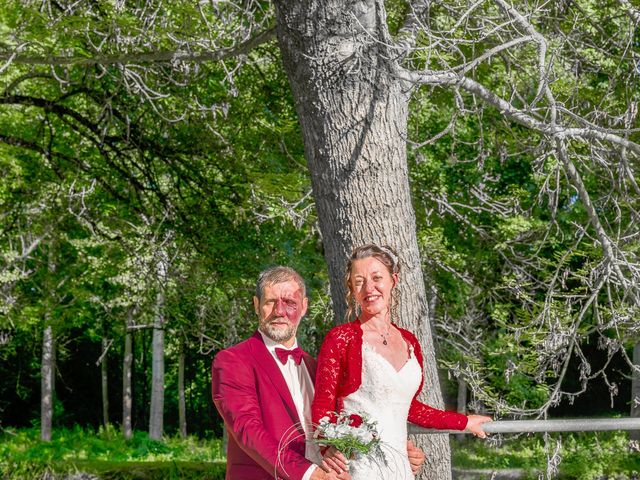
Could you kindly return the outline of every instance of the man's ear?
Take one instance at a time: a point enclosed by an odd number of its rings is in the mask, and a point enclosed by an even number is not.
[[[308,298],[306,297],[304,297],[302,301],[302,309],[301,318],[305,316],[308,306]]]
[[[259,316],[260,314],[260,301],[257,296],[253,296],[253,301],[255,313]]]

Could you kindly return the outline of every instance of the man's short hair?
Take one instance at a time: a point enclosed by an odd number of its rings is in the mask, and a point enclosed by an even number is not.
[[[299,286],[302,292],[303,299],[306,295],[306,289],[304,281],[300,274],[290,267],[280,266],[275,266],[266,269],[259,274],[255,293],[257,298],[261,300],[266,286],[285,282],[293,279]]]

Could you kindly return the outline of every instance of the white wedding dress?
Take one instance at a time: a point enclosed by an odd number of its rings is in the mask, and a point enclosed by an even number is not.
[[[377,459],[370,456],[363,456],[349,461],[350,474],[353,480],[414,480],[407,456],[407,418],[411,402],[421,382],[422,371],[411,348],[409,360],[398,371],[383,357],[364,341],[362,352],[362,381],[358,390],[344,398],[344,410],[352,412],[363,413],[376,422],[385,459]]]

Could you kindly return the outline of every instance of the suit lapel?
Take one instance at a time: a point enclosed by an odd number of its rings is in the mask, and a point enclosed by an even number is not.
[[[266,347],[259,332],[256,331],[252,338],[251,349],[253,355],[258,369],[262,371],[266,378],[269,378],[272,383],[284,402],[284,404],[289,413],[294,424],[300,422],[291,394],[284,378],[275,360]]]

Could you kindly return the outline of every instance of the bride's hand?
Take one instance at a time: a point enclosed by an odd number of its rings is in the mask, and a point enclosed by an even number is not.
[[[323,457],[323,466],[327,466],[329,469],[333,470],[337,473],[340,474],[346,471],[348,472],[348,464],[347,460],[343,454],[334,447],[330,447],[324,452]]]
[[[466,431],[471,433],[475,436],[481,438],[487,438],[487,433],[482,429],[482,424],[493,421],[491,417],[480,415],[468,415],[468,421],[465,430]]]
[[[419,448],[415,446],[411,440],[407,440],[407,453],[409,461],[413,475],[417,475],[421,468],[425,460],[425,455],[423,451]]]

